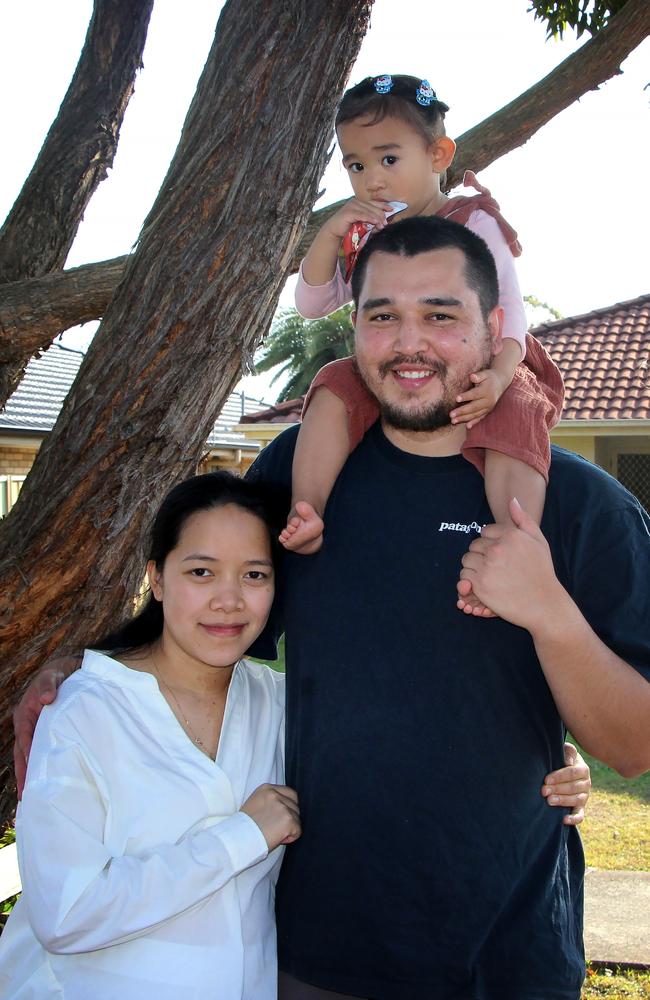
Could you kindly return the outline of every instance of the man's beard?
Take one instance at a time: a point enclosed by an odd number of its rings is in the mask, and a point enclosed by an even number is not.
[[[442,400],[419,411],[412,411],[406,412],[390,404],[377,400],[382,420],[385,425],[394,429],[418,432],[427,432],[436,431],[444,427],[450,426],[450,412],[454,404]]]
[[[471,386],[469,376],[472,372],[488,366],[491,359],[490,345],[486,343],[484,356],[478,365],[468,369],[461,378],[455,378],[453,386],[448,382],[448,367],[444,362],[428,358],[422,354],[410,356],[397,355],[392,359],[379,366],[378,371],[381,382],[389,378],[394,367],[401,364],[409,364],[425,367],[435,373],[440,380],[443,392],[442,397],[436,401],[429,404],[425,404],[419,409],[402,408],[398,405],[378,397],[370,386],[366,385],[378,404],[383,422],[394,429],[418,432],[431,432],[450,426],[450,412],[457,404],[456,396]]]

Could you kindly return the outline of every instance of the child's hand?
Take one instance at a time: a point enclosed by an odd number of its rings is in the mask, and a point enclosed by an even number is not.
[[[589,797],[591,785],[590,769],[573,744],[564,743],[565,767],[553,772],[546,776],[541,792],[551,806],[571,807],[571,812],[565,816],[562,822],[566,825],[579,825],[584,819],[585,807]]]
[[[364,202],[354,196],[323,224],[323,230],[340,242],[354,223],[363,222],[368,223],[378,229],[383,229],[387,223],[387,214],[393,210],[387,203],[376,201]]]
[[[450,412],[451,424],[466,423],[469,430],[489,413],[490,413],[509,384],[502,375],[491,368],[487,368],[469,376],[475,387],[457,396],[456,401],[463,404]]]

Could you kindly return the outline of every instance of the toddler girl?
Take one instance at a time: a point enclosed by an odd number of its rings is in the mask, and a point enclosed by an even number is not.
[[[300,267],[295,303],[300,315],[312,319],[327,315],[352,299],[349,280],[358,253],[371,233],[397,219],[418,215],[440,215],[468,226],[485,240],[495,259],[504,314],[503,347],[487,369],[471,374],[472,387],[457,397],[458,406],[449,414],[452,424],[465,423],[468,431],[462,454],[485,475],[487,497],[496,522],[509,522],[508,502],[514,495],[537,521],[541,521],[550,457],[548,430],[558,420],[563,400],[562,376],[542,346],[526,332],[527,323],[512,258],[522,252],[515,232],[500,215],[498,204],[469,171],[463,181],[480,193],[448,199],[441,190],[440,183],[454,156],[455,144],[443,130],[447,105],[438,100],[428,82],[410,76],[368,78],[345,93],[336,118],[337,137],[355,195],[321,227]],[[316,552],[322,541],[322,516],[330,491],[348,455],[379,415],[375,400],[364,388],[352,358],[327,365],[315,378],[307,397],[294,460],[292,512],[280,538],[286,548],[306,554]],[[457,605],[467,613],[491,615],[462,582]]]

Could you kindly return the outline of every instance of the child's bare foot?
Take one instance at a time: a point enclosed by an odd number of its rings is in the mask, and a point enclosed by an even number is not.
[[[322,519],[311,505],[305,501],[297,501],[290,512],[286,526],[280,534],[279,539],[282,545],[289,550],[302,554],[312,554],[318,551],[322,544],[323,529],[324,525]]]
[[[468,580],[460,580],[457,585],[458,598],[456,606],[466,614],[478,617],[491,618],[498,616],[484,605],[476,596],[472,590],[472,583]]]

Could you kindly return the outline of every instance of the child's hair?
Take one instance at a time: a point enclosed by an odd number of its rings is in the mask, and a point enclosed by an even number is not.
[[[158,569],[162,569],[166,558],[177,545],[185,523],[195,513],[232,504],[252,514],[261,520],[268,529],[274,565],[280,552],[278,534],[286,520],[287,505],[284,493],[271,485],[242,479],[226,471],[218,471],[193,477],[179,484],[168,493],[161,503],[150,530],[147,559],[153,561]],[[107,650],[126,650],[149,644],[159,638],[163,629],[163,605],[149,593],[142,609],[136,616],[122,623],[118,629],[93,644],[93,648]]]
[[[440,136],[445,135],[444,116],[449,109],[447,105],[439,101],[427,81],[408,75],[369,77],[345,92],[338,109],[335,122],[336,129],[343,123],[362,117],[370,116],[371,120],[366,124],[375,125],[387,117],[399,118],[416,130],[429,147]]]

